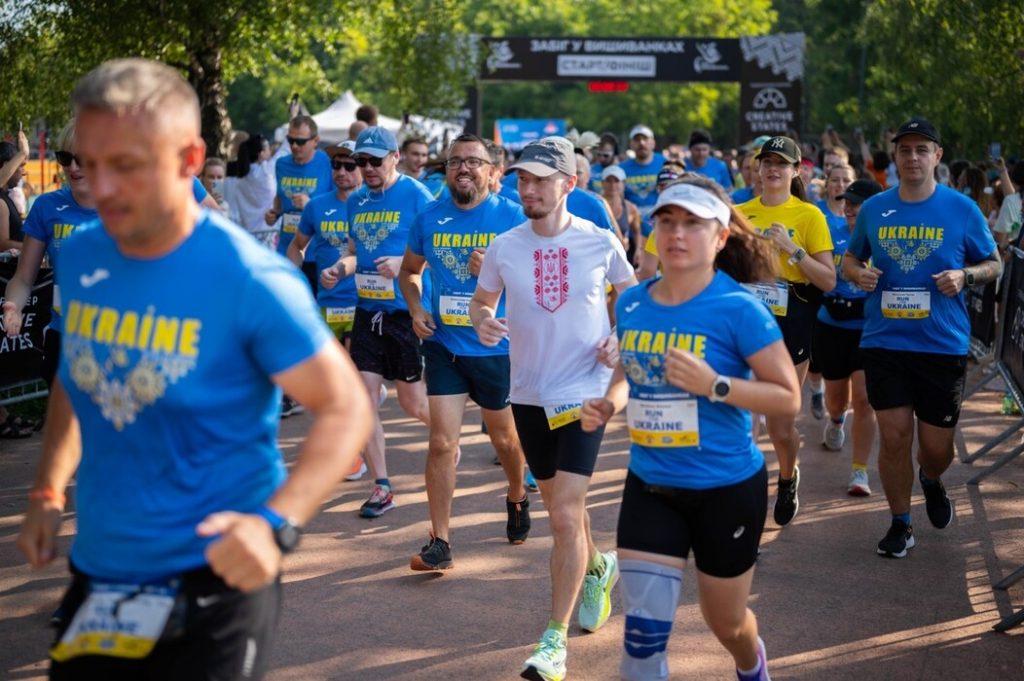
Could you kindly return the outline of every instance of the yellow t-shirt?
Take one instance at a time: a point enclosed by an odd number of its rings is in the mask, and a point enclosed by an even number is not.
[[[833,250],[833,244],[825,216],[816,206],[792,196],[782,205],[769,207],[762,204],[761,197],[757,197],[736,207],[739,212],[746,216],[760,233],[764,233],[775,222],[787,227],[791,240],[810,255]],[[807,284],[809,280],[799,267],[788,263],[789,255],[779,251],[779,273],[781,278],[792,283]]]

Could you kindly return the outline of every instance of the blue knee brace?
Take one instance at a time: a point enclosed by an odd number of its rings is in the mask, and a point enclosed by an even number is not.
[[[646,561],[625,559],[619,561],[620,585],[626,618],[624,636],[624,653],[620,667],[621,677],[629,681],[643,681],[668,678],[667,646],[673,623],[682,584],[683,570]]]

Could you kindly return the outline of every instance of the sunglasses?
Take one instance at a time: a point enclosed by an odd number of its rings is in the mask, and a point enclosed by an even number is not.
[[[69,167],[73,162],[77,163],[81,168],[82,164],[78,157],[70,152],[64,151],[56,151],[55,154],[56,159],[59,165],[63,167]]]
[[[380,168],[384,162],[384,158],[372,157],[358,157],[354,160],[358,167],[363,168],[369,165],[375,168]]]
[[[348,172],[355,172],[358,166],[358,162],[354,161],[343,161],[339,159],[331,159],[331,166],[333,170],[339,170],[343,169]]]
[[[296,146],[303,146],[307,144],[313,137],[300,138],[288,136],[286,139],[289,145]]]

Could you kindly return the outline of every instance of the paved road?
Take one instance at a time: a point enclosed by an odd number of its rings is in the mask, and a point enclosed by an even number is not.
[[[913,500],[918,545],[904,561],[877,558],[874,547],[889,525],[874,460],[870,473],[876,494],[863,500],[847,497],[848,453],[829,453],[819,447],[821,424],[805,414],[797,423],[803,435],[801,509],[793,524],[781,531],[768,520],[751,600],[768,648],[773,679],[908,680],[922,679],[1024,680],[1024,626],[1006,635],[991,632],[992,623],[1024,605],[1024,582],[1003,593],[990,586],[1024,562],[1024,456],[976,488],[963,484],[994,455],[968,466],[956,463],[946,477],[957,508],[957,522],[942,533],[928,526],[920,494]],[[454,570],[443,574],[410,572],[407,561],[426,540],[429,528],[422,472],[427,431],[402,415],[392,394],[384,410],[389,456],[399,507],[377,520],[358,519],[356,511],[368,493],[368,482],[343,483],[308,530],[301,550],[287,560],[284,608],[270,681],[394,679],[513,679],[547,620],[550,531],[539,497],[533,496],[534,529],[526,545],[509,547],[504,538],[503,478],[479,429],[479,413],[470,412],[464,429],[453,525]],[[45,651],[50,635],[44,625],[66,582],[63,564],[34,573],[24,566],[13,544],[35,462],[39,436],[27,441],[0,441],[0,679],[44,679]],[[696,603],[693,572],[688,568],[670,647],[672,679],[735,679],[728,656],[705,629]],[[598,546],[611,548],[629,446],[621,417],[608,430],[588,500]],[[593,635],[570,628],[569,679],[616,679],[623,621],[618,603],[607,626]],[[974,449],[1014,420],[998,415],[999,392],[985,390],[970,401],[964,413],[962,446]],[[283,422],[280,444],[291,460],[309,422],[302,415]],[[62,529],[64,554],[74,529],[73,506]],[[772,472],[777,468],[769,443],[762,438]]]

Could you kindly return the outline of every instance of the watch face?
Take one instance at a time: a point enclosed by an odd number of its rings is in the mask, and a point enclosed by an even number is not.
[[[728,383],[724,381],[719,381],[714,386],[714,390],[715,394],[719,397],[723,397],[727,396],[730,390],[730,387]]]
[[[287,522],[275,531],[275,535],[279,548],[286,553],[295,549],[299,542],[300,532],[298,528],[289,522]]]

